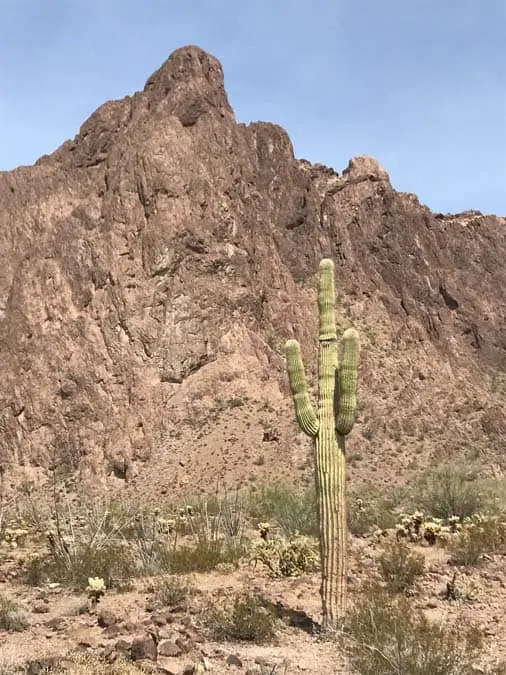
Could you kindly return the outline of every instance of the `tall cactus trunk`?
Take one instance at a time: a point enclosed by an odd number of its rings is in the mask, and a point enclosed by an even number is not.
[[[347,514],[345,489],[346,471],[344,452],[333,439],[329,444],[330,438],[317,438],[315,444],[316,490],[317,494],[320,537],[321,571],[322,578],[320,592],[322,600],[322,626],[324,630],[334,628],[341,624],[346,612],[347,540],[347,529],[346,518]],[[337,458],[330,461],[330,457],[337,454]]]
[[[338,347],[335,317],[334,263],[325,258],[320,264],[318,296],[319,316],[318,409],[316,414],[309,397],[299,343],[295,340],[288,340],[285,347],[288,373],[297,419],[302,430],[314,439],[315,477],[320,538],[321,568],[322,627],[325,632],[337,628],[344,618],[346,610],[347,535],[345,437],[353,427],[355,414],[358,359],[358,335],[354,329],[348,329],[343,335],[342,364],[338,364]]]

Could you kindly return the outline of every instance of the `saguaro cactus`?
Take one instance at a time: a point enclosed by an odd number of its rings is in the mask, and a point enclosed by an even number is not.
[[[334,262],[329,259],[322,259],[319,268],[318,303],[319,311],[318,408],[316,413],[309,396],[299,342],[295,340],[287,340],[285,347],[288,375],[297,419],[301,430],[314,440],[315,476],[319,524],[322,580],[320,591],[322,600],[323,630],[336,628],[344,617],[346,609],[347,535],[345,438],[354,425],[355,417],[359,343],[357,330],[347,329],[342,336],[342,352],[339,364],[335,311]]]

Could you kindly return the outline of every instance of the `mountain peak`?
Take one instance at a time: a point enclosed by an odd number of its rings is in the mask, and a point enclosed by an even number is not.
[[[212,111],[218,112],[221,116],[234,117],[225,89],[223,70],[220,61],[197,46],[186,46],[174,51],[158,70],[149,77],[143,91],[150,96],[151,100],[158,101],[167,100],[174,113],[178,116],[183,126],[192,126],[202,114]]]

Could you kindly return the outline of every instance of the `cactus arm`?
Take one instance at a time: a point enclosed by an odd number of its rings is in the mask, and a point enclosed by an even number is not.
[[[295,340],[288,340],[285,345],[285,352],[287,363],[288,376],[297,420],[302,431],[307,435],[313,438],[318,434],[319,422],[310,400],[304,368],[301,355],[300,344]]]
[[[348,434],[352,430],[355,421],[356,401],[356,396],[358,372],[359,346],[359,339],[357,331],[350,328],[345,331],[342,337],[343,351],[340,364],[337,373],[337,395],[336,418],[335,427],[338,434],[344,436]]]

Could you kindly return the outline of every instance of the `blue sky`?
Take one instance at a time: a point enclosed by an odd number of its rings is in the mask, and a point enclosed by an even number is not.
[[[284,126],[293,140],[296,156],[328,164],[341,172],[352,155],[374,155],[390,174],[395,188],[414,193],[435,211],[452,212],[473,208],[506,216],[506,0],[257,0],[253,2],[220,0],[0,0],[0,171],[31,163],[76,135],[81,124],[102,102],[136,92],[176,47],[195,43],[222,60],[229,98],[239,121],[268,120]]]

